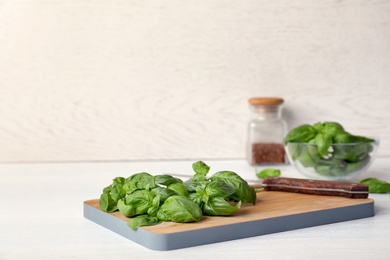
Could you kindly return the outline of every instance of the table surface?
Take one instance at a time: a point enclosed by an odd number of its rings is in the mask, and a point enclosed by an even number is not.
[[[83,201],[100,197],[103,187],[108,185],[114,177],[121,176],[125,177],[138,172],[148,172],[152,174],[167,173],[181,177],[183,180],[192,175],[192,160],[176,161],[113,162],[79,163],[64,163],[0,164],[0,229],[0,259],[59,259],[63,258],[82,259],[125,259],[136,258],[153,259],[215,259],[219,257],[226,259],[306,259],[373,259],[388,259],[390,251],[390,194],[369,194],[375,202],[375,216],[368,218],[242,239],[169,251],[153,251],[135,243],[111,231],[106,229],[83,217]],[[264,167],[253,168],[242,160],[203,160],[211,167],[210,174],[222,170],[232,170],[250,182],[256,179],[255,172],[263,169]],[[390,181],[390,158],[383,157],[376,159],[370,169],[360,178],[374,177]],[[285,166],[271,166],[281,170],[283,177],[303,177],[289,165]]]

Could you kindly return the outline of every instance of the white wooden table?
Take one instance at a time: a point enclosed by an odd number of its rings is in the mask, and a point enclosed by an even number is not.
[[[119,176],[126,177],[134,173],[144,171],[154,174],[168,173],[192,176],[192,161],[147,161],[143,162],[81,163],[17,164],[0,164],[0,259],[139,259],[299,259],[389,259],[390,251],[390,194],[371,194],[370,198],[375,200],[375,217],[279,233],[170,251],[154,251],[141,246],[106,229],[83,217],[83,204],[85,200],[98,198],[103,187],[111,183],[112,178]],[[255,170],[242,160],[204,160],[211,168],[210,173],[222,170],[233,170],[248,180],[255,180]],[[373,165],[361,178],[375,177],[390,181],[390,158],[377,158]],[[280,167],[283,177],[303,177],[289,166]]]

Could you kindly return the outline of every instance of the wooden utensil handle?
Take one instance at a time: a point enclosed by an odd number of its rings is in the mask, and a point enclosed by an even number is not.
[[[368,192],[368,186],[363,184],[353,183],[355,182],[337,181],[313,180],[308,179],[290,178],[272,177],[268,177],[263,180],[263,186],[266,191],[278,191],[309,194],[317,195],[336,196],[340,196],[350,198],[367,198],[369,193]]]

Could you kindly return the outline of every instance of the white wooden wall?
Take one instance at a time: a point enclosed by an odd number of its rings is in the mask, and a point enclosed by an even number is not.
[[[162,1],[142,0],[93,0],[0,0],[0,162],[188,159],[243,158],[249,112],[246,98],[254,96],[280,96],[286,99],[284,115],[291,128],[299,124],[328,120],[341,122],[351,133],[380,137],[381,141],[379,156],[390,156],[390,0],[279,0],[166,0]]]

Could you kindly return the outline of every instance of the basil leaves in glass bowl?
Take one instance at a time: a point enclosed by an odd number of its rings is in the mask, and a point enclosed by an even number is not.
[[[290,131],[285,138],[286,152],[290,162],[299,172],[309,178],[315,179],[334,180],[342,180],[351,181],[355,180],[370,167],[374,160],[379,146],[379,140],[362,136],[354,135],[346,131],[341,124],[334,122],[319,122],[313,125],[306,124],[298,126]]]

